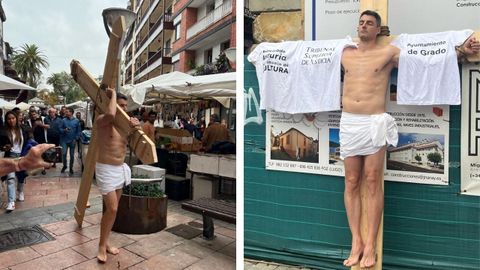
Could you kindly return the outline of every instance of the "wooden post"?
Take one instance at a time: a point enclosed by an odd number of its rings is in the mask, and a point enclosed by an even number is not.
[[[129,137],[129,145],[139,159],[146,164],[150,164],[157,161],[156,151],[154,143],[139,129],[130,127],[130,118],[117,104],[117,111],[115,116],[114,125],[122,137]],[[79,189],[74,216],[80,228],[82,226],[89,194],[92,182],[95,165],[98,153],[97,146],[97,132],[96,123],[94,122],[91,139],[87,155],[87,159]],[[108,87],[115,88],[118,75],[118,69],[120,61],[120,43],[125,31],[124,17],[121,17],[113,24],[102,82]],[[78,61],[73,60],[71,63],[71,71],[72,75],[77,82],[87,93],[95,103],[98,112],[104,112],[108,106],[109,99],[92,76],[82,67]]]

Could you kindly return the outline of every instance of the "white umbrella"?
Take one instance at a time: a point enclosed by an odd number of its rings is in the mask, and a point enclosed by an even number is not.
[[[5,90],[28,90],[35,91],[38,90],[34,88],[18,81],[4,75],[0,74],[0,91]]]

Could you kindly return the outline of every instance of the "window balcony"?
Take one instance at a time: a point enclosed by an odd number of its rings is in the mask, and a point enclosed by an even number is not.
[[[221,5],[201,19],[187,30],[187,39],[191,38],[200,32],[206,29],[221,19],[225,17],[232,12],[232,2],[230,1],[226,1]]]
[[[171,52],[171,48],[163,48],[165,49],[161,49],[156,52],[149,52],[148,59],[148,60],[137,69],[136,69],[134,74],[135,76],[135,80],[142,76],[150,72],[155,68],[162,65],[168,65],[172,64],[172,59],[170,56]],[[144,72],[147,68],[149,68],[148,71]],[[140,74],[143,72],[145,74]],[[161,61],[157,60],[161,59]]]

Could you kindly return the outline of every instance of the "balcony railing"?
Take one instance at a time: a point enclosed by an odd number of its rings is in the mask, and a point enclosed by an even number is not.
[[[167,64],[172,64],[171,57],[167,56],[171,54],[171,48],[162,48],[164,49],[160,49],[156,52],[150,52],[149,55],[148,60],[136,70],[135,71],[135,76],[137,76],[138,75],[148,67],[154,64],[158,59],[162,58],[160,65]]]
[[[232,12],[232,2],[230,1],[226,1],[221,5],[208,14],[195,24],[188,29],[187,32],[187,39],[189,39],[195,35],[202,31]]]

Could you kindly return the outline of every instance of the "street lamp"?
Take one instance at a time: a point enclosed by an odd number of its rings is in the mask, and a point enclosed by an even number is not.
[[[65,105],[66,100],[66,96],[68,89],[69,91],[69,86],[66,84],[59,84],[59,89],[62,95],[59,96],[59,101],[63,101],[62,104]]]
[[[119,8],[108,8],[103,10],[102,15],[104,23],[104,26],[108,36],[110,37],[110,33],[111,33],[110,29],[115,21],[116,21],[121,17],[123,16],[125,20],[125,29],[128,29],[133,23],[136,17],[136,14],[132,11],[127,9]]]
[[[59,95],[58,98],[59,103],[65,105],[64,99],[65,101],[65,99],[63,95]]]

